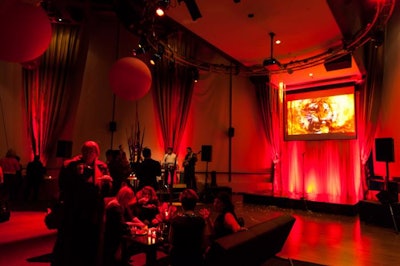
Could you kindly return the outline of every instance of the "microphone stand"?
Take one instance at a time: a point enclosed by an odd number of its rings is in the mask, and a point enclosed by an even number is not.
[[[176,155],[173,168],[172,167],[172,171],[170,171],[169,175],[171,179],[170,184],[169,191],[170,205],[172,205],[173,199],[173,190],[174,180],[174,176],[176,171],[177,155]]]
[[[303,152],[302,155],[302,195],[301,200],[303,201],[306,211],[309,211],[307,204],[306,198],[305,195],[305,168],[304,170],[305,166],[305,161],[304,156],[305,158],[305,152]]]

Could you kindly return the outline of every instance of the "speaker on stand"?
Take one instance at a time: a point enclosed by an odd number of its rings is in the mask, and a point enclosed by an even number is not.
[[[399,232],[395,216],[393,211],[392,204],[398,201],[398,193],[397,189],[393,193],[391,188],[389,188],[389,162],[394,162],[394,142],[393,138],[376,138],[375,141],[375,153],[376,161],[382,162],[386,162],[386,175],[384,185],[384,190],[378,193],[377,196],[378,200],[380,201],[382,205],[386,205],[389,207],[390,213],[395,231],[398,235]],[[397,182],[396,185],[397,188]]]
[[[375,155],[376,161],[381,162],[385,162],[386,164],[385,190],[389,189],[388,188],[389,174],[389,162],[394,162],[394,142],[393,138],[378,138],[376,139],[375,140]]]

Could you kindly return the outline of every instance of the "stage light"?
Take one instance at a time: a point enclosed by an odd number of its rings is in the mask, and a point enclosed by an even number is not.
[[[148,42],[147,44],[147,39],[143,36],[142,36],[139,41],[136,48],[132,49],[132,55],[135,56],[142,54],[145,54],[149,47]]]
[[[158,62],[161,61],[162,57],[164,53],[164,46],[160,45],[158,45],[158,49],[157,52],[154,53],[150,59],[150,64],[154,65]]]
[[[165,14],[165,10],[168,8],[169,4],[170,1],[168,0],[159,0],[157,4],[156,13],[159,16],[163,16]]]
[[[197,83],[199,79],[199,72],[197,68],[193,68],[192,71],[193,79],[195,83]]]
[[[162,8],[158,7],[156,10],[156,14],[159,16],[163,16],[164,14],[164,10]]]
[[[186,5],[189,12],[191,16],[193,21],[197,20],[197,19],[202,17],[202,16],[195,0],[178,0],[178,3],[185,2]]]
[[[135,56],[142,54],[145,54],[146,53],[146,49],[145,49],[144,45],[139,43],[137,47],[137,48],[132,49],[132,55]]]
[[[155,53],[155,55],[154,53],[150,59],[150,63],[151,65],[155,65],[157,62],[161,60],[161,56],[159,54]]]

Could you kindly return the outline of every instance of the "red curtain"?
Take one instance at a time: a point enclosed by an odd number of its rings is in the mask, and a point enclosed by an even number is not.
[[[164,151],[168,147],[172,147],[175,152],[179,151],[180,145],[187,121],[193,93],[194,85],[194,74],[197,69],[177,63],[174,58],[169,59],[165,58],[162,61],[157,63],[153,70],[153,97],[155,104],[156,112],[161,130],[161,134],[164,144]],[[169,36],[167,44],[170,49],[187,58],[191,58],[198,49],[198,42],[194,37],[189,34],[176,33]]]
[[[271,176],[273,184],[273,193],[280,194],[282,191],[282,181],[280,172],[281,160],[281,141],[282,137],[281,130],[281,118],[282,99],[281,94],[282,90],[269,83],[269,78],[266,76],[250,77],[256,88],[256,96],[261,116],[263,127],[269,143],[271,147],[271,159],[272,163]]]
[[[67,140],[72,138],[72,129],[75,115],[78,104],[87,51],[87,42],[82,38],[83,34],[83,27],[76,25],[53,24],[53,33],[51,42],[49,47],[42,57],[38,59],[38,64],[30,67],[23,69],[23,85],[25,97],[25,107],[28,124],[28,131],[31,141],[33,155],[40,155],[41,159],[45,164],[50,157],[54,157],[57,141],[62,137]]]
[[[192,70],[188,67],[177,65],[166,60],[160,63],[155,67],[153,75],[154,76],[153,93],[153,98],[155,102],[156,111],[161,129],[161,133],[164,143],[164,151],[168,147],[172,147],[175,152],[179,150],[180,145],[180,141],[182,138],[187,120],[193,92],[194,84]]]
[[[359,131],[364,133],[359,135],[361,156],[362,171],[361,172],[364,192],[368,191],[367,177],[368,167],[367,162],[372,150],[376,130],[381,107],[383,89],[382,82],[383,84],[384,62],[384,47],[382,46],[376,47],[375,43],[368,43],[364,49],[367,73],[365,81],[361,86],[360,101],[360,120],[362,121],[359,125]]]
[[[362,194],[362,190],[360,176],[360,156],[357,140],[326,140],[324,141],[292,141],[284,142],[282,150],[282,179],[283,195],[294,198],[304,198],[310,200],[323,202],[344,203],[348,203],[352,204],[359,201]]]

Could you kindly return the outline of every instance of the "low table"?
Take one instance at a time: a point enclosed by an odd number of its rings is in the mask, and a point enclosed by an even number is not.
[[[145,234],[147,235],[127,235],[123,237],[122,246],[122,259],[124,263],[128,264],[130,258],[132,254],[129,248],[133,245],[135,245],[145,252],[146,256],[146,265],[157,265],[157,249],[161,246],[167,243],[167,239],[161,236],[157,235],[151,235]]]

